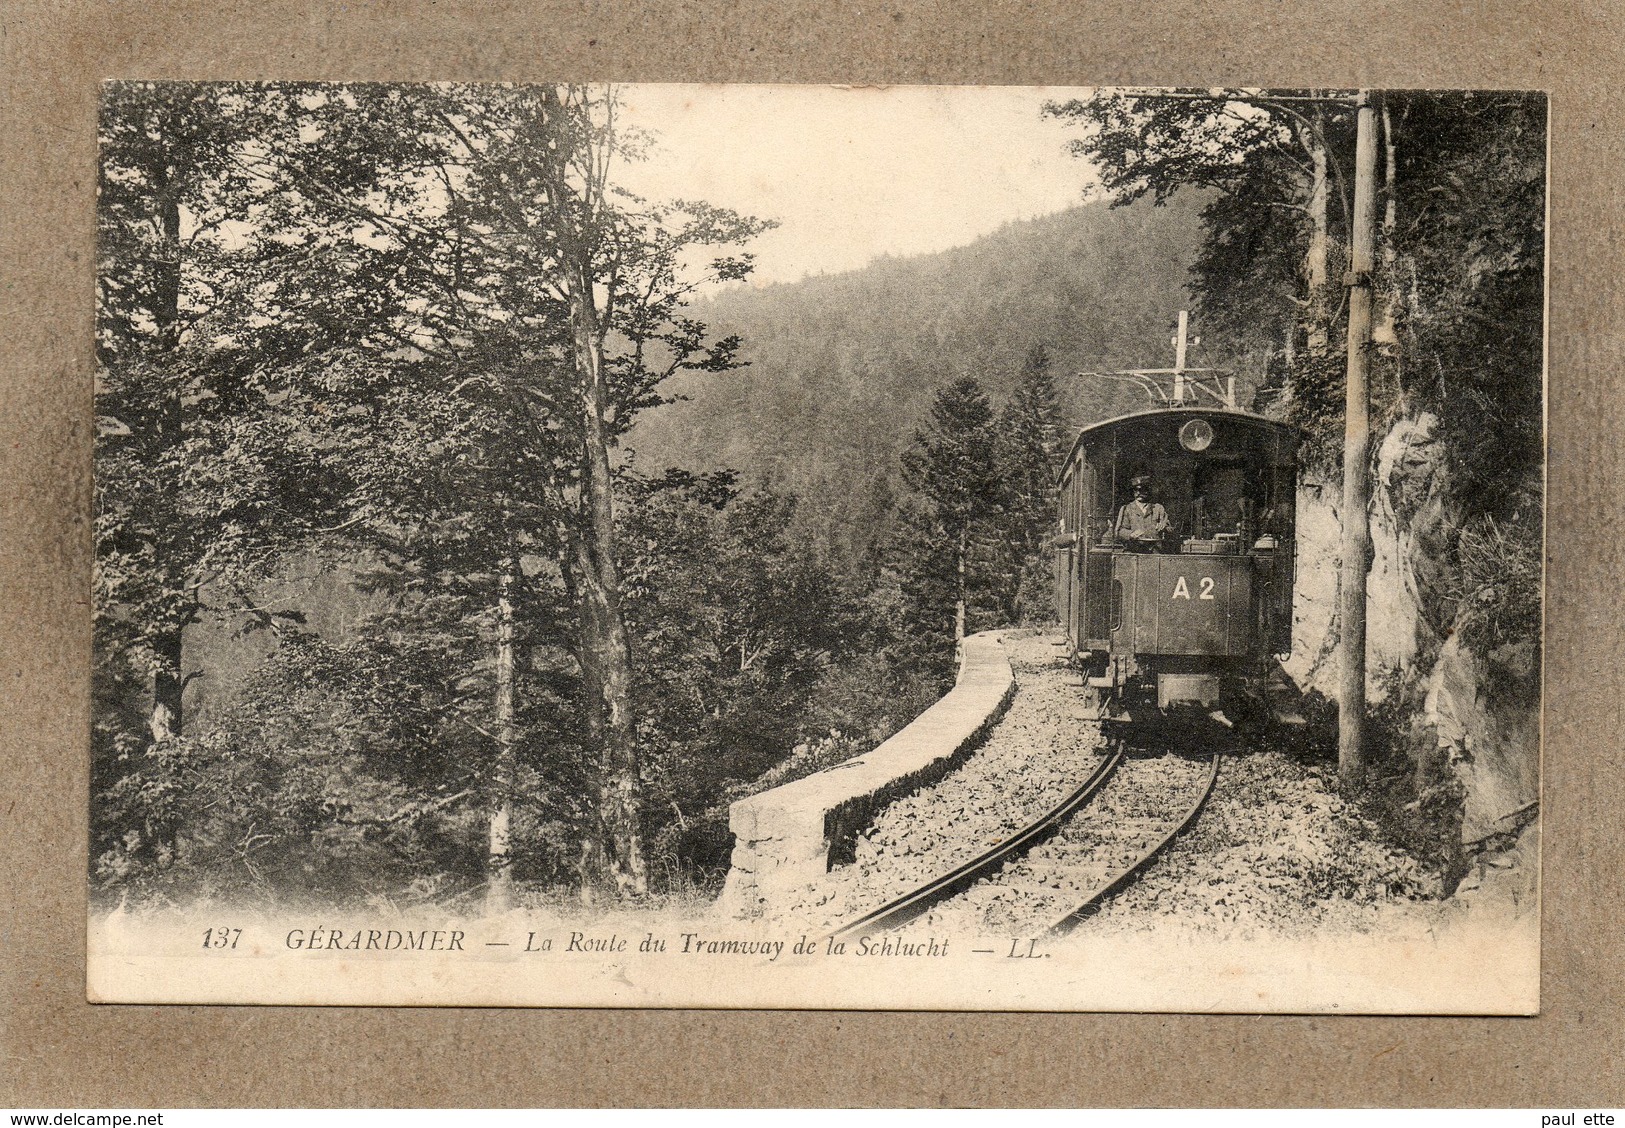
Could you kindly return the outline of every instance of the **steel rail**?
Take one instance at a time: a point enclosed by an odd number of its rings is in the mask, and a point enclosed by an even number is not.
[[[1084,901],[1048,927],[1044,933],[1065,933],[1098,911],[1101,904],[1106,898],[1121,890],[1139,876],[1161,852],[1194,823],[1214,790],[1220,767],[1221,753],[1213,752],[1211,760],[1211,767],[1201,792],[1176,826],[1160,839],[1131,866],[1099,887]]]
[[[851,937],[900,926],[930,910],[934,906],[962,892],[983,878],[995,872],[1006,862],[1030,849],[1053,834],[1065,820],[1089,802],[1116,770],[1124,757],[1125,743],[1119,738],[1082,784],[1046,814],[1011,837],[946,874],[888,903],[830,934],[832,939]]]

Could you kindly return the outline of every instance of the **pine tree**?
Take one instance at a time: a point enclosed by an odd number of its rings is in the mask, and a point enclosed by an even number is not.
[[[997,430],[997,462],[1003,495],[1001,541],[1006,571],[1000,578],[1000,603],[1010,623],[1048,621],[1054,614],[1048,540],[1054,522],[1055,477],[1065,432],[1047,350],[1041,343],[1033,345],[1025,357],[1017,387],[1000,414]]]
[[[903,480],[917,494],[904,543],[903,587],[906,614],[943,661],[952,653],[937,640],[948,639],[955,647],[964,638],[974,609],[995,603],[992,576],[986,552],[981,550],[997,532],[1001,496],[995,445],[994,417],[990,400],[974,377],[963,377],[941,390],[935,398],[928,425],[916,431],[914,445],[903,453]]]

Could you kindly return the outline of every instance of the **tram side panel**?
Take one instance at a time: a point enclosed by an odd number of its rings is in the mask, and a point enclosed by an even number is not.
[[[1080,654],[1090,649],[1090,622],[1094,608],[1089,596],[1087,576],[1091,556],[1097,537],[1091,520],[1093,472],[1087,461],[1080,458],[1075,475],[1074,518],[1079,536],[1074,549],[1071,582],[1075,603],[1073,623],[1076,641],[1076,651]]]
[[[1114,609],[1112,585],[1114,562],[1117,551],[1111,544],[1115,510],[1111,487],[1113,476],[1109,467],[1099,467],[1086,459],[1084,465],[1087,481],[1084,524],[1088,534],[1088,544],[1080,581],[1086,606],[1082,627],[1086,649],[1100,655],[1109,649]]]
[[[1075,655],[1085,648],[1083,626],[1084,602],[1080,584],[1081,561],[1087,549],[1083,515],[1085,508],[1085,483],[1080,460],[1068,465],[1060,484],[1060,514],[1059,535],[1055,543],[1054,573],[1056,605],[1070,654]]]
[[[1067,595],[1067,630],[1072,652],[1076,653],[1083,646],[1080,626],[1082,601],[1078,583],[1078,564],[1085,547],[1084,534],[1080,521],[1083,480],[1080,466],[1075,466],[1069,480],[1067,503],[1068,525],[1071,536],[1066,555],[1066,574],[1064,579]]]
[[[1056,538],[1053,544],[1053,585],[1055,604],[1069,652],[1076,646],[1072,610],[1072,594],[1070,577],[1072,552],[1070,542],[1075,533],[1071,519],[1071,500],[1072,478],[1068,473],[1063,475],[1058,490],[1059,518],[1056,528]]]

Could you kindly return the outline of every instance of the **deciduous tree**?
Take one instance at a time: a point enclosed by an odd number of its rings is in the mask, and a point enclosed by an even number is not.
[[[638,148],[614,126],[612,92],[577,88],[197,85],[115,87],[104,115],[101,501],[98,534],[99,622],[110,669],[143,654],[154,669],[150,741],[160,744],[180,731],[180,638],[214,588],[253,626],[292,622],[254,603],[252,571],[295,552],[338,556],[387,602],[397,633],[449,632],[465,641],[442,720],[484,737],[471,792],[487,811],[490,884],[500,905],[509,876],[516,776],[529,756],[525,683],[557,679],[559,642],[586,691],[584,714],[600,764],[582,822],[614,885],[629,893],[643,890],[629,653],[618,609],[610,451],[638,411],[660,401],[659,384],[678,370],[731,368],[735,341],[714,339],[683,308],[697,285],[746,274],[750,259],[720,252],[762,226],[703,204],[653,205],[612,189],[608,163]]]

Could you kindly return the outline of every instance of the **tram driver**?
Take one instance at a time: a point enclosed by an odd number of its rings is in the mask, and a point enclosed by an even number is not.
[[[1140,474],[1131,479],[1133,499],[1119,510],[1114,527],[1114,537],[1126,550],[1136,552],[1162,552],[1163,539],[1171,524],[1162,505],[1150,500],[1152,480],[1149,474]]]

